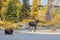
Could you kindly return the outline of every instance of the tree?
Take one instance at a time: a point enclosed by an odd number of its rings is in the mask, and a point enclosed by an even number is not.
[[[39,19],[39,15],[40,13],[39,10],[40,12],[38,5],[39,7],[38,3],[40,4],[42,3],[39,3],[40,0],[39,1],[37,0],[33,0],[33,4],[32,2],[33,5],[32,6],[30,15],[35,19]]]
[[[8,10],[6,14],[6,20],[10,20],[13,19],[14,15],[15,17],[16,11],[15,5],[13,1],[11,1],[8,6]]]
[[[1,12],[2,4],[2,0],[0,0],[0,19],[1,17]]]
[[[1,0],[1,11],[0,9],[1,15],[1,20],[4,21],[5,21],[5,15],[6,17],[5,13],[7,12],[7,5],[9,4],[9,0]]]
[[[19,12],[20,6],[19,0],[11,0],[8,6],[8,10],[6,14],[6,20],[17,20],[17,17],[20,16],[16,14],[20,14],[16,11],[18,10]]]
[[[22,19],[20,18],[21,14],[20,16],[21,10],[21,4],[19,0],[17,0],[15,1],[16,5],[15,5],[17,9],[16,8],[17,15],[16,13],[17,19],[17,21],[20,21]]]
[[[46,14],[46,20],[48,21],[52,21],[53,17],[53,14],[51,10],[52,10],[53,5],[52,4],[54,0],[48,0],[48,10]]]
[[[23,3],[21,8],[20,19],[22,19],[22,20],[28,17],[29,17],[30,14],[29,13],[30,9],[29,11],[29,0],[23,0]]]
[[[0,0],[0,9],[1,11],[2,4],[2,0]]]

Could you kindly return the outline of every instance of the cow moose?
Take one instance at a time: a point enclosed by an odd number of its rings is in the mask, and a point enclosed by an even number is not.
[[[30,30],[31,27],[35,29],[33,30],[36,31],[37,26],[38,22],[39,22],[41,21],[37,20],[33,22],[30,22],[28,23],[29,27],[29,32],[31,29]]]

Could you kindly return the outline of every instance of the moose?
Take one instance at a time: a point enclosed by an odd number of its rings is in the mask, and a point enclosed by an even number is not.
[[[13,33],[13,29],[11,28],[7,28],[4,30],[5,34],[12,34]]]
[[[38,22],[39,22],[41,21],[37,20],[33,22],[30,22],[28,23],[29,27],[29,32],[31,29],[30,30],[31,27],[35,29],[33,30],[36,31],[37,26]]]

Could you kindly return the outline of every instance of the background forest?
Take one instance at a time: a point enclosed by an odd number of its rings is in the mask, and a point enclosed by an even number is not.
[[[29,5],[29,0],[23,0],[21,5],[21,2],[18,0],[0,0],[0,27],[3,28],[1,27],[6,28],[14,26],[13,27],[13,28],[17,28],[18,23],[19,24],[23,24],[27,23],[31,21],[38,20],[39,19],[41,21],[38,25],[52,25],[53,23],[54,27],[59,27],[60,25],[60,6],[58,5],[54,5],[50,4],[54,1],[50,0],[48,0],[48,5],[40,5],[42,4],[41,1],[42,0],[33,0],[32,5],[33,6]],[[49,3],[49,1],[50,1],[50,2]],[[46,27],[47,27],[48,26],[46,26]]]

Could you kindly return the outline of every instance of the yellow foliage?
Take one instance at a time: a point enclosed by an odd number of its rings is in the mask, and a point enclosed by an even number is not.
[[[35,20],[30,19],[26,19],[21,22],[18,23],[20,24],[25,24],[31,21],[33,22]]]
[[[30,15],[34,17],[35,19],[39,19],[39,15],[40,11],[38,7],[38,6],[40,2],[40,0],[33,0],[33,5],[32,6]]]
[[[16,29],[17,28],[17,24],[16,23],[12,23],[7,21],[3,22],[5,21],[0,21],[0,27],[5,28],[12,28]]]
[[[5,1],[7,2],[3,2],[3,6],[7,6],[8,5],[10,1],[8,0]]]
[[[6,0],[5,2],[4,0],[2,6],[7,6],[9,4],[10,0]]]
[[[47,21],[45,20],[46,18],[47,7],[43,7],[45,8],[42,10],[40,10],[39,16],[39,20],[42,21]]]
[[[7,11],[7,8],[6,7],[2,7],[1,11],[1,15],[4,16]]]
[[[11,0],[6,0],[6,2],[9,2]]]
[[[20,7],[22,5],[20,3],[16,3],[16,7]]]
[[[54,18],[55,22],[59,20],[60,20],[60,16],[58,15],[57,14]]]
[[[41,1],[40,3],[41,0],[37,0],[38,3],[36,4],[41,5]]]
[[[17,14],[15,15],[19,16],[19,11],[21,10],[16,10],[17,12]]]

